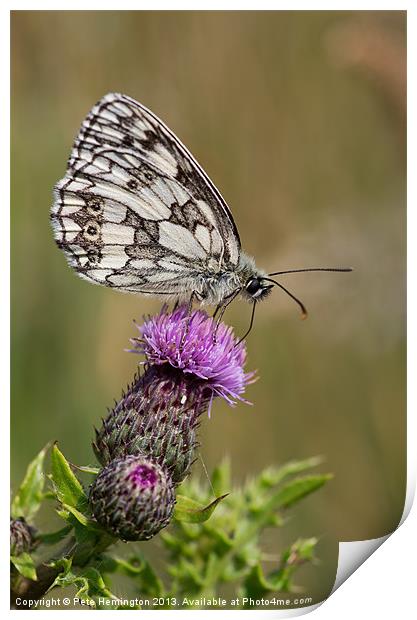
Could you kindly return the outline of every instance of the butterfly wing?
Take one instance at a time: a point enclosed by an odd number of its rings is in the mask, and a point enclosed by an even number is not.
[[[180,295],[191,291],[198,275],[234,269],[239,262],[240,244],[238,233],[229,209],[216,188],[188,151],[168,128],[148,110],[129,97],[113,93],[105,96],[91,111],[83,123],[70,157],[66,176],[55,185],[55,198],[51,217],[57,243],[79,275],[93,282],[128,291],[156,294]]]

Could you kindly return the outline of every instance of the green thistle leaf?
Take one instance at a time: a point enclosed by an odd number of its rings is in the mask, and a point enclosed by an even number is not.
[[[64,539],[67,534],[71,531],[72,527],[73,526],[69,525],[55,532],[42,534],[37,535],[37,539],[43,544],[50,545],[54,545]]]
[[[43,491],[45,482],[43,468],[45,456],[47,450],[49,445],[42,449],[33,461],[29,465],[26,471],[23,481],[19,487],[12,503],[11,514],[13,518],[23,517],[30,522],[37,512],[44,497]]]
[[[81,484],[73,472],[70,465],[56,445],[54,444],[51,455],[51,468],[52,472],[50,477],[53,483],[56,495],[60,502],[69,506],[79,509],[87,504],[87,499]]]
[[[59,587],[65,588],[72,585],[76,587],[77,591],[75,597],[86,601],[93,606],[97,606],[93,597],[98,596],[113,600],[118,600],[107,587],[100,573],[95,567],[81,568],[77,568],[73,566],[72,558],[63,558],[52,562],[48,565],[54,568],[62,569],[50,587],[48,592],[54,588]]]
[[[306,476],[295,479],[283,486],[273,497],[271,501],[275,504],[276,508],[287,508],[321,487],[329,480],[333,478],[333,474],[327,474],[323,475],[318,475]]]
[[[118,600],[118,598],[112,594],[106,585],[101,574],[95,567],[90,567],[82,571],[82,578],[87,581],[88,587],[85,593],[90,598],[94,596],[98,596],[107,598],[113,600]]]
[[[21,575],[33,581],[37,581],[37,577],[36,570],[32,557],[27,553],[23,552],[17,556],[11,556],[10,560],[15,567]]]
[[[281,483],[290,476],[298,474],[318,466],[323,463],[324,458],[319,456],[311,457],[311,458],[299,461],[291,461],[279,467],[270,467],[266,469],[260,474],[259,479],[260,485],[266,488],[271,488]]]
[[[245,596],[256,598],[261,598],[266,594],[276,591],[284,591],[283,582],[281,571],[269,579],[264,574],[261,564],[259,563],[253,566],[249,574],[246,578],[244,582]]]
[[[67,576],[71,573],[72,563],[72,558],[68,557],[64,557],[50,562],[48,564],[49,567],[54,568],[60,571],[56,578],[47,591],[48,592],[56,586],[60,586],[65,587],[64,581]]]
[[[102,528],[99,527],[96,522],[72,506],[66,504],[62,504],[64,510],[71,514],[81,525],[92,530],[102,531]]]
[[[174,512],[174,516],[178,521],[182,521],[190,523],[201,523],[208,520],[217,506],[228,494],[224,494],[216,499],[208,505],[204,506],[198,502],[192,499],[182,495],[177,495],[177,501]]]

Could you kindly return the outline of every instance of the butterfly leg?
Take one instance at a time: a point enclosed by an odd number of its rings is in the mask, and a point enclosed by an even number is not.
[[[214,319],[219,312],[219,315],[216,321],[216,325],[213,337],[215,343],[218,328],[221,322],[225,312],[227,308],[233,301],[237,296],[241,290],[240,288],[234,291],[227,297],[223,301],[223,303],[218,305],[213,315]]]
[[[216,308],[212,316],[213,320],[214,318],[215,320],[216,316],[223,306],[222,302],[221,304],[220,302],[216,307]]]
[[[190,298],[187,305],[187,313],[189,317],[191,316],[193,304],[194,300],[201,301],[201,297],[196,291],[192,291]]]
[[[237,346],[244,340],[245,340],[251,331],[253,326],[255,314],[256,305],[257,303],[255,299],[253,302],[253,306],[251,315],[250,324],[248,329],[244,335],[239,339],[235,346]]]
[[[187,314],[186,325],[184,333],[180,343],[180,351],[182,348],[189,331],[191,319],[193,303],[195,299],[196,300],[201,301],[201,296],[198,292],[194,291],[192,291],[190,298],[187,305]]]

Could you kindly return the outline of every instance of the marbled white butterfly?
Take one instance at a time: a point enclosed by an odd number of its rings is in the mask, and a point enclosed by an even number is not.
[[[134,293],[171,296],[179,300],[194,298],[203,303],[215,305],[224,309],[239,293],[253,302],[263,299],[274,285],[279,286],[297,302],[305,314],[304,305],[280,284],[267,276],[290,272],[265,273],[256,267],[253,259],[241,251],[238,231],[229,208],[217,189],[183,144],[153,113],[131,98],[121,94],[111,93],[103,97],[93,108],[84,121],[71,153],[66,174],[55,186],[51,219],[57,244],[64,252],[70,264],[80,276],[91,282]],[[348,271],[344,269],[319,269],[326,271]],[[316,271],[311,269],[290,271]]]

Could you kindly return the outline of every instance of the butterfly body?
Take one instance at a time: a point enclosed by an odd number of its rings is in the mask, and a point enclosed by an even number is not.
[[[111,93],[102,98],[85,119],[71,153],[66,174],[55,186],[51,218],[57,244],[64,252],[70,264],[80,276],[91,282],[128,292],[166,296],[181,300],[189,299],[192,294],[202,303],[219,305],[240,292],[247,299],[261,299],[271,288],[262,281],[264,273],[257,269],[252,258],[241,251],[239,235],[230,211],[217,189],[180,141],[154,114],[128,96]]]

